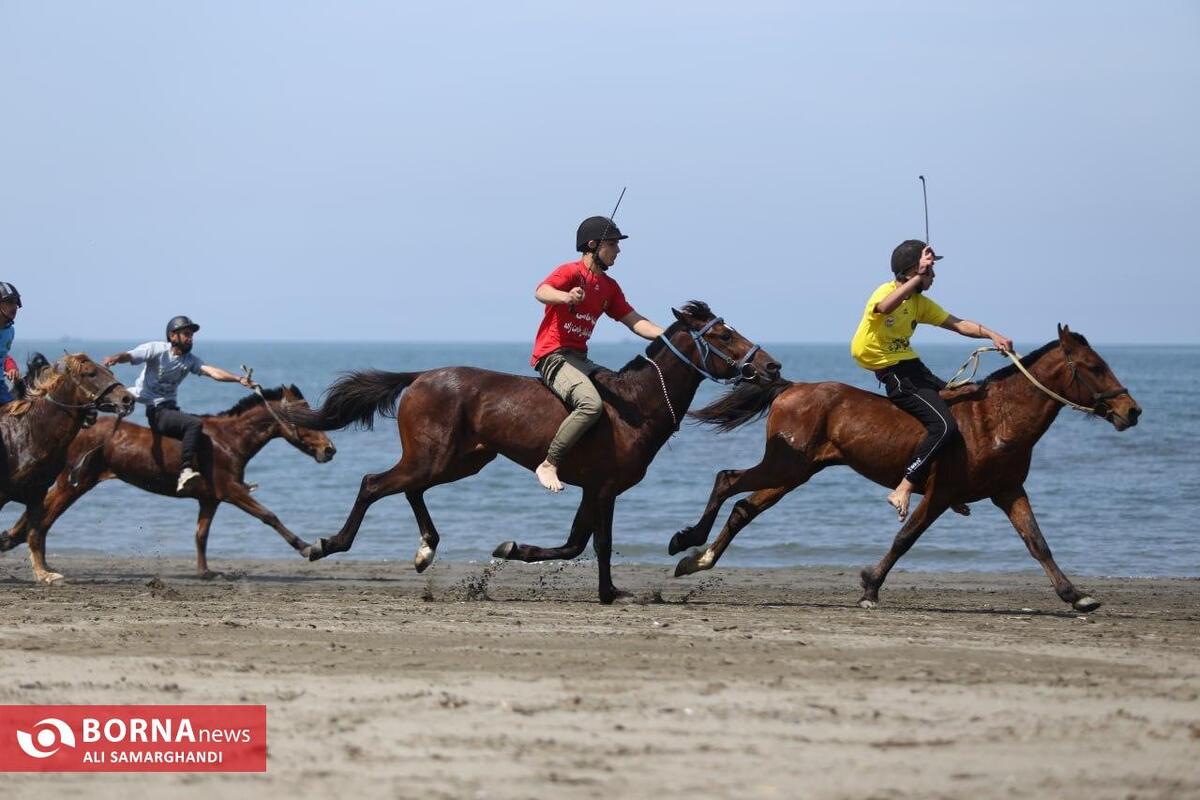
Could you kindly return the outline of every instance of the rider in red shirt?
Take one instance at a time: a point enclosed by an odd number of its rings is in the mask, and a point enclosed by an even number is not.
[[[587,359],[587,342],[601,313],[619,321],[642,338],[655,339],[663,333],[662,328],[636,312],[626,300],[620,286],[606,274],[620,251],[618,241],[626,238],[609,218],[596,216],[584,220],[577,230],[577,250],[583,254],[580,260],[559,266],[539,284],[534,297],[546,307],[535,341],[531,362],[549,388],[573,409],[551,441],[546,458],[536,471],[539,482],[553,493],[563,489],[556,470],[564,455],[600,417],[604,406],[589,376],[600,367]]]

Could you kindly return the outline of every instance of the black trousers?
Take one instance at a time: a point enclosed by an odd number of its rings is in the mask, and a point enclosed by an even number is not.
[[[150,429],[160,435],[181,440],[182,448],[181,467],[195,467],[195,452],[202,430],[202,422],[199,417],[182,412],[173,401],[155,406],[147,406],[147,417]]]
[[[918,488],[923,485],[935,454],[958,434],[958,427],[945,402],[940,398],[939,391],[947,385],[929,370],[919,359],[911,359],[874,372],[877,378],[883,384],[889,399],[897,406],[918,419],[926,430],[926,434],[917,447],[906,469],[906,478]]]

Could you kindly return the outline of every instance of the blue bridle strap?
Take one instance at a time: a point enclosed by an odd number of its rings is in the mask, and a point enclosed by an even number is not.
[[[753,374],[754,368],[749,364],[761,347],[755,343],[741,359],[736,360],[702,337],[715,326],[723,322],[723,318],[714,318],[708,322],[698,331],[686,329],[696,345],[700,359],[699,366],[683,354],[664,333],[658,337],[673,354],[708,380],[726,385],[737,385],[751,377],[745,374],[748,365]],[[716,377],[705,368],[709,356],[715,354],[734,370],[733,377],[724,379]]]

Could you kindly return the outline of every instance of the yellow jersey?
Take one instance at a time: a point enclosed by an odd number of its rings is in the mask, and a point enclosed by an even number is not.
[[[934,301],[920,293],[913,293],[889,314],[875,313],[875,306],[898,287],[894,279],[879,286],[868,299],[861,321],[851,343],[851,354],[860,366],[872,371],[895,365],[902,361],[916,359],[919,355],[911,348],[910,339],[918,323],[941,325],[950,315]]]

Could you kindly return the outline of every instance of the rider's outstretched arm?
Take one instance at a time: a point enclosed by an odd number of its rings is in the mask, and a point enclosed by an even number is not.
[[[1013,348],[1012,340],[988,328],[977,322],[958,318],[950,314],[941,324],[941,327],[971,338],[984,339],[990,339],[995,347],[1005,352],[1011,352]]]
[[[640,337],[651,340],[656,338],[664,332],[664,329],[636,312],[631,312],[621,319],[620,322],[625,325],[633,332]]]

